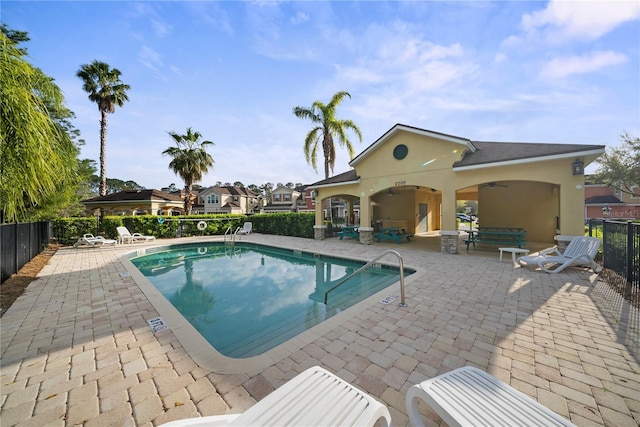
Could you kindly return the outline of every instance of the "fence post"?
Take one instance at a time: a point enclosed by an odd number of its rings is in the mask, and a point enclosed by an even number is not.
[[[626,272],[626,277],[628,282],[632,282],[634,278],[633,272],[634,260],[633,262],[634,248],[633,223],[630,221],[628,221],[627,226],[627,249]]]

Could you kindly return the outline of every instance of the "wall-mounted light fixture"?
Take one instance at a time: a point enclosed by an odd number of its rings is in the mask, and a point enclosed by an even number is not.
[[[609,205],[607,204],[605,204],[602,209],[604,219],[605,218],[609,218],[611,213],[611,209]]]
[[[579,159],[575,159],[577,160],[572,163],[572,167],[573,175],[580,175],[584,174],[584,162]]]

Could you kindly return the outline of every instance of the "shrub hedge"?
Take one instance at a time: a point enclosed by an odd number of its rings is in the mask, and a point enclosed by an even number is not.
[[[53,238],[62,244],[74,244],[78,238],[87,233],[103,236],[107,238],[117,239],[118,235],[116,228],[124,225],[130,232],[156,236],[158,238],[166,238],[208,235],[223,235],[230,227],[233,232],[246,221],[252,221],[254,232],[298,237],[313,238],[314,213],[283,213],[281,214],[258,214],[249,216],[236,214],[216,214],[162,217],[151,215],[127,216],[108,216],[101,219],[98,217],[60,218],[52,221]],[[207,227],[202,231],[197,228],[200,221],[206,222]]]

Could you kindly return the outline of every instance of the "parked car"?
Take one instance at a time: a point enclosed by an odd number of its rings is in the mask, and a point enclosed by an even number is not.
[[[462,213],[457,213],[457,217],[460,221],[465,222],[472,222],[473,220],[474,219],[470,216],[466,214]]]

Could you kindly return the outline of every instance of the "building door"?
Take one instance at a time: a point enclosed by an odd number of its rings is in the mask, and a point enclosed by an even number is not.
[[[419,203],[419,207],[418,210],[419,214],[418,223],[418,228],[417,232],[420,233],[427,232],[428,230],[428,225],[427,216],[428,208],[427,204],[423,203]]]

